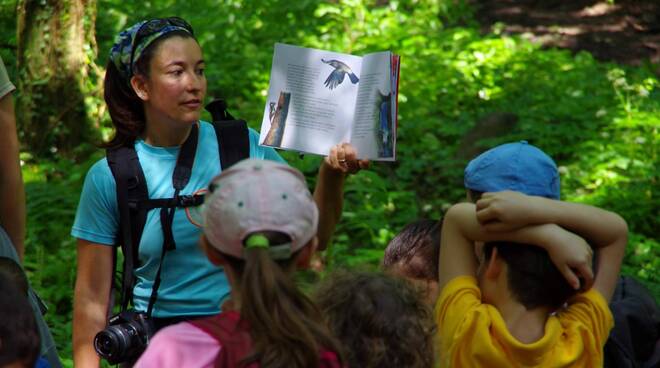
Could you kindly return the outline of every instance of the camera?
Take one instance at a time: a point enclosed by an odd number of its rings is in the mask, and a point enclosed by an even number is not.
[[[132,361],[136,360],[146,348],[150,338],[153,334],[153,329],[149,319],[145,314],[129,310],[120,313],[110,318],[108,327],[96,335],[94,339],[94,346],[97,353],[111,364],[115,364]]]

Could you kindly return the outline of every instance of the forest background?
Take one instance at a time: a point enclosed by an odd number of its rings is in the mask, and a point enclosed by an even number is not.
[[[388,50],[402,55],[399,106],[399,124],[396,164],[373,164],[371,169],[350,177],[346,184],[344,213],[330,248],[323,255],[323,269],[306,273],[302,279],[309,288],[330,271],[339,267],[378,268],[385,245],[405,224],[419,218],[439,218],[450,205],[465,198],[462,186],[463,166],[476,154],[500,143],[524,139],[548,152],[559,164],[563,199],[596,205],[620,213],[629,223],[630,237],[622,273],[639,278],[660,301],[660,197],[658,153],[658,130],[660,126],[659,66],[648,61],[631,66],[597,60],[589,53],[542,47],[525,36],[510,35],[501,22],[485,31],[476,20],[478,4],[457,0],[344,0],[326,1],[304,0],[145,1],[89,0],[50,1],[0,0],[0,53],[18,89],[15,93],[28,212],[25,266],[32,283],[50,308],[47,317],[66,366],[71,365],[71,311],[76,259],[75,241],[69,235],[86,169],[105,154],[94,145],[113,134],[102,96],[102,78],[113,38],[121,30],[146,17],[178,15],[192,23],[206,59],[209,96],[226,98],[233,114],[245,119],[257,130],[264,106],[274,42],[279,42],[356,54]],[[321,158],[283,152],[290,164],[304,171],[312,188]]]

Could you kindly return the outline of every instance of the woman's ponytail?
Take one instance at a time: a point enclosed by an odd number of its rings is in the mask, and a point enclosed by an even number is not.
[[[113,62],[111,61],[107,63],[104,85],[104,97],[113,124],[115,128],[115,134],[111,140],[103,144],[102,147],[107,148],[113,148],[124,145],[133,143],[137,137],[141,135],[145,128],[145,119],[143,106],[142,102],[133,90],[122,77]]]

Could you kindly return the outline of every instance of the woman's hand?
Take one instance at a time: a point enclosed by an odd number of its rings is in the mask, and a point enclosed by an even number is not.
[[[357,159],[357,152],[353,146],[348,143],[343,143],[332,147],[329,154],[325,159],[319,170],[317,184],[314,193],[314,198],[319,210],[319,222],[317,235],[319,240],[318,246],[318,250],[324,250],[328,244],[342,213],[344,189],[344,183],[347,173],[353,174],[362,169],[368,168],[369,164],[369,160],[361,160]]]
[[[357,158],[357,150],[349,143],[342,143],[332,147],[329,154],[325,159],[325,163],[332,169],[346,173],[353,174],[363,169],[369,168],[370,160],[361,160]]]

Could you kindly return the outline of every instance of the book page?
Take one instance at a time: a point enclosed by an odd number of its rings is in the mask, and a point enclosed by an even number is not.
[[[354,122],[351,135],[351,143],[357,148],[359,157],[383,161],[392,161],[396,158],[394,151],[396,135],[396,105],[392,102],[396,102],[396,81],[392,81],[392,52],[379,52],[363,56],[361,78],[357,100]]]
[[[349,141],[360,77],[361,57],[320,50],[298,47],[279,43],[275,45],[269,90],[261,126],[260,144],[280,148],[323,155],[327,155],[333,145]]]
[[[392,143],[391,142],[392,147],[393,159],[397,158],[396,157],[396,139],[397,135],[398,123],[398,93],[399,83],[400,61],[400,55],[391,54],[391,82],[392,86],[391,105],[391,117],[392,127],[393,131],[391,135]]]

